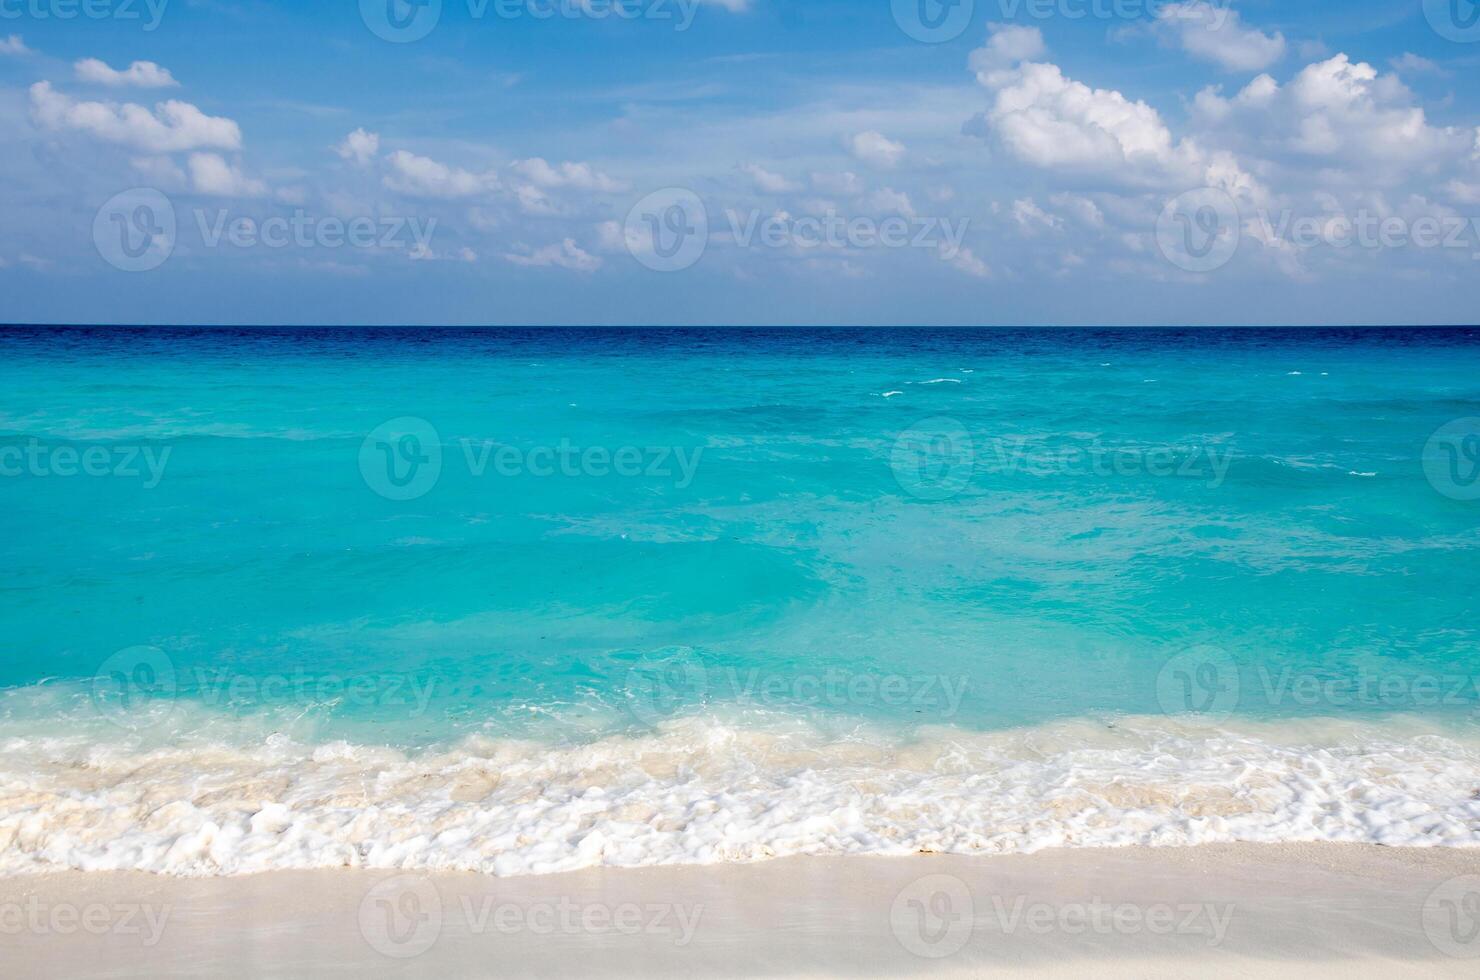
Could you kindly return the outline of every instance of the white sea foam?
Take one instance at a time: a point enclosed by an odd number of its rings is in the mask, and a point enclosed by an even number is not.
[[[308,747],[274,736],[247,747],[192,742],[149,750],[75,737],[11,737],[0,746],[0,874],[60,869],[139,869],[186,876],[339,866],[474,870],[503,876],[589,867],[751,861],[791,854],[995,853],[1090,845],[1183,845],[1219,841],[1343,841],[1412,845],[1480,845],[1480,742],[1410,721],[1195,724],[1159,718],[1068,721],[998,733],[928,728],[906,742],[870,730],[828,737],[794,719],[749,717],[743,725],[711,718],[678,720],[642,737],[609,737],[575,747],[485,738],[418,754],[340,742]]]

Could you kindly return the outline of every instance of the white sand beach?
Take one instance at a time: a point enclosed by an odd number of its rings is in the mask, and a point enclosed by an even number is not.
[[[1338,844],[1237,844],[1177,848],[1069,849],[993,857],[797,857],[752,864],[590,870],[556,875],[498,878],[462,873],[400,875],[387,871],[311,871],[210,878],[184,878],[113,872],[71,872],[0,879],[3,976],[84,978],[228,976],[315,977],[651,976],[1034,975],[1038,976],[1389,977],[1473,976],[1480,961],[1480,849],[1417,849]]]

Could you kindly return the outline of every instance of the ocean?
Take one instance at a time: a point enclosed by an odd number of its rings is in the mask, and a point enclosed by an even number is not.
[[[1480,842],[1480,329],[572,330],[13,328],[0,332],[0,874],[74,868],[212,875],[314,867],[465,869],[507,876],[587,867],[758,860],[785,854],[997,853],[1069,846],[1320,840],[1446,846]]]

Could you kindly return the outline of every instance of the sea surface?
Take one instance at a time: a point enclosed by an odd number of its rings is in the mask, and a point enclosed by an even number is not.
[[[1012,852],[1059,846],[1322,840],[1474,847],[1480,835],[1480,330],[257,330],[5,328],[0,345],[0,874],[75,867],[204,875],[332,866],[463,869],[506,875],[587,867],[750,860],[795,853]]]

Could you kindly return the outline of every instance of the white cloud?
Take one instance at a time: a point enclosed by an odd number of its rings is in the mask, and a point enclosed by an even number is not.
[[[1221,7],[1202,0],[1189,0],[1162,7],[1154,27],[1161,36],[1177,41],[1188,54],[1214,63],[1229,71],[1257,71],[1266,68],[1284,56],[1286,49],[1286,40],[1278,31],[1273,36],[1242,25],[1240,15],[1225,4]]]
[[[893,141],[876,131],[866,131],[854,135],[848,142],[849,151],[858,159],[876,167],[891,168],[897,165],[904,154],[905,148],[903,144]]]
[[[43,81],[30,86],[33,119],[40,125],[50,130],[76,130],[103,141],[129,146],[150,153],[165,153],[204,149],[239,150],[242,144],[241,133],[237,123],[228,118],[207,116],[192,104],[173,100],[159,103],[153,111],[140,105],[78,101],[54,90],[49,82]]]
[[[1095,202],[1086,197],[1068,193],[1056,193],[1050,196],[1050,202],[1056,207],[1067,212],[1086,226],[1101,230],[1105,225],[1105,215]]]
[[[822,193],[845,197],[854,196],[863,192],[866,184],[858,175],[850,171],[831,173],[815,172],[809,175],[813,188]]]
[[[1036,167],[1094,174],[1112,183],[1163,187],[1207,184],[1222,186],[1234,193],[1251,193],[1256,186],[1230,154],[1205,151],[1190,139],[1176,140],[1156,110],[1143,102],[1129,100],[1119,91],[1093,88],[1064,76],[1057,64],[1025,61],[1012,68],[999,67],[978,74],[978,79],[994,93],[992,105],[977,119],[1013,156]]]
[[[480,195],[496,190],[500,185],[497,175],[491,172],[476,174],[462,169],[450,167],[429,158],[416,155],[404,150],[397,150],[385,158],[391,170],[383,179],[385,186],[394,191],[408,196],[450,199]]]
[[[77,61],[73,67],[78,80],[113,87],[166,88],[180,85],[168,70],[153,62],[145,61],[135,61],[125,70],[116,70],[95,57]]]
[[[512,163],[512,169],[536,186],[544,188],[571,188],[590,191],[615,192],[622,190],[624,185],[608,176],[595,170],[589,163],[566,161],[554,167],[544,159],[536,157]]]
[[[975,255],[970,248],[963,246],[953,249],[942,243],[937,252],[938,257],[952,267],[970,276],[983,279],[990,278],[992,274],[990,267]]]
[[[1412,74],[1432,74],[1442,76],[1448,75],[1447,71],[1433,60],[1418,55],[1411,52],[1406,52],[1401,55],[1390,59],[1388,64],[1397,71]]]
[[[750,176],[757,190],[763,193],[774,194],[794,192],[799,189],[798,185],[779,174],[769,171],[755,164],[745,164],[740,168],[743,172]]]
[[[1021,62],[1038,60],[1047,52],[1039,28],[992,23],[989,27],[989,37],[985,46],[972,52],[968,63],[971,70],[977,73],[979,81],[984,85],[988,84],[986,76],[994,72],[1009,68]]]
[[[367,166],[379,152],[380,139],[378,133],[369,132],[362,128],[359,128],[348,134],[342,142],[333,149],[343,159],[361,167]]]
[[[883,213],[896,213],[908,218],[914,218],[917,212],[907,194],[886,187],[878,190],[869,196],[866,203],[868,207],[875,211]]]
[[[0,55],[20,56],[34,53],[24,43],[20,35],[13,34],[0,39]]]
[[[1300,156],[1330,158],[1335,165],[1366,173],[1369,179],[1393,179],[1412,167],[1431,167],[1465,154],[1471,140],[1467,130],[1429,126],[1424,110],[1415,104],[1411,93],[1395,75],[1380,75],[1370,63],[1353,62],[1343,53],[1307,66],[1284,87],[1262,74],[1229,100],[1207,88],[1194,99],[1194,117],[1213,134],[1262,152],[1283,150]]]
[[[151,185],[162,189],[184,185],[186,178],[184,172],[168,157],[153,156],[134,159],[130,161],[134,170],[146,178]]]
[[[1016,200],[1012,203],[1012,218],[1025,233],[1034,234],[1045,229],[1056,231],[1063,229],[1063,220],[1057,216],[1047,213],[1038,206],[1031,197]]]
[[[246,177],[239,168],[229,163],[219,155],[211,153],[192,153],[187,161],[193,187],[198,193],[215,196],[234,197],[259,197],[268,194],[267,184],[260,180]]]
[[[602,266],[603,260],[584,251],[570,238],[565,238],[561,243],[549,245],[524,254],[514,253],[505,253],[502,257],[513,264],[525,267],[557,267],[582,272],[591,272]]]

